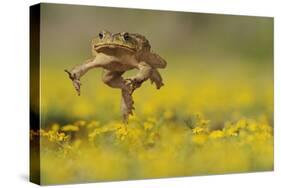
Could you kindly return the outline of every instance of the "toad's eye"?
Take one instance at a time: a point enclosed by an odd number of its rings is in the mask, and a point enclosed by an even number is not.
[[[103,34],[102,32],[98,34],[99,38],[102,39],[104,35]]]
[[[130,37],[128,33],[124,33],[123,37],[125,41],[128,41]]]

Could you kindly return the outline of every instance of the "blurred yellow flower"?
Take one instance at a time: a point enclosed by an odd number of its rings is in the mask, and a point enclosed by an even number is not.
[[[207,141],[208,137],[207,135],[201,135],[203,134],[199,135],[193,135],[192,137],[192,141],[196,144],[201,145],[205,143]]]
[[[209,136],[210,138],[215,139],[224,137],[224,132],[220,130],[215,130],[217,131],[212,131]]]
[[[79,127],[71,124],[70,124],[63,126],[61,130],[67,132],[75,132],[79,130]]]
[[[74,125],[79,126],[81,127],[86,125],[86,121],[82,120],[77,120],[79,121],[74,122]]]
[[[247,127],[249,131],[254,132],[257,130],[257,126],[255,122],[251,122],[253,123],[249,123],[249,125]]]
[[[164,118],[167,119],[171,119],[173,116],[174,115],[172,111],[170,110],[166,110],[164,113]]]
[[[154,126],[154,124],[150,122],[144,122],[143,126],[144,128],[144,130],[148,131],[152,129]]]
[[[57,123],[53,123],[55,124],[51,125],[51,130],[55,131],[56,132],[60,129],[60,125]]]
[[[100,122],[95,120],[92,120],[91,122],[87,124],[87,128],[91,129],[92,128],[99,127],[100,126]]]
[[[207,133],[210,131],[205,127],[196,127],[192,129],[192,132],[195,134]]]
[[[117,137],[122,140],[124,140],[126,137],[128,133],[128,132],[127,128],[123,125],[120,125],[119,123],[118,129],[117,127],[115,134],[116,132]]]

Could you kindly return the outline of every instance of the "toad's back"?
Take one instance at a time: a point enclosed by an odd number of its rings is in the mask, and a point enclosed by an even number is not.
[[[167,63],[166,62],[164,59],[157,54],[151,51],[151,46],[148,40],[143,35],[137,34],[131,34],[132,38],[133,38],[137,41],[138,47],[138,52],[136,55],[137,59],[140,61],[144,61],[154,68],[165,68]]]

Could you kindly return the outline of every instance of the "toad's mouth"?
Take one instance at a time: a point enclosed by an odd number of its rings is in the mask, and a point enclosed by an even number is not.
[[[97,50],[110,49],[122,49],[127,50],[131,52],[136,52],[136,49],[132,48],[129,47],[124,45],[113,43],[106,43],[108,44],[104,44],[94,45],[95,50],[99,51]]]

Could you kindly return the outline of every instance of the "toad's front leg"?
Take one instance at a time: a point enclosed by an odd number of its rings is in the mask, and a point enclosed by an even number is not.
[[[86,72],[95,67],[97,67],[99,66],[95,58],[94,58],[86,61],[85,63],[78,65],[74,66],[69,72],[67,69],[63,70],[68,74],[69,77],[72,81],[74,87],[78,94],[79,96],[80,94],[80,90],[81,84],[80,79]]]
[[[148,64],[145,62],[140,62],[138,65],[139,72],[134,76],[126,79],[127,80],[127,84],[132,86],[130,87],[134,88],[132,90],[133,93],[133,91],[141,86],[141,84],[149,78],[150,78],[150,77],[152,73],[152,67]]]

